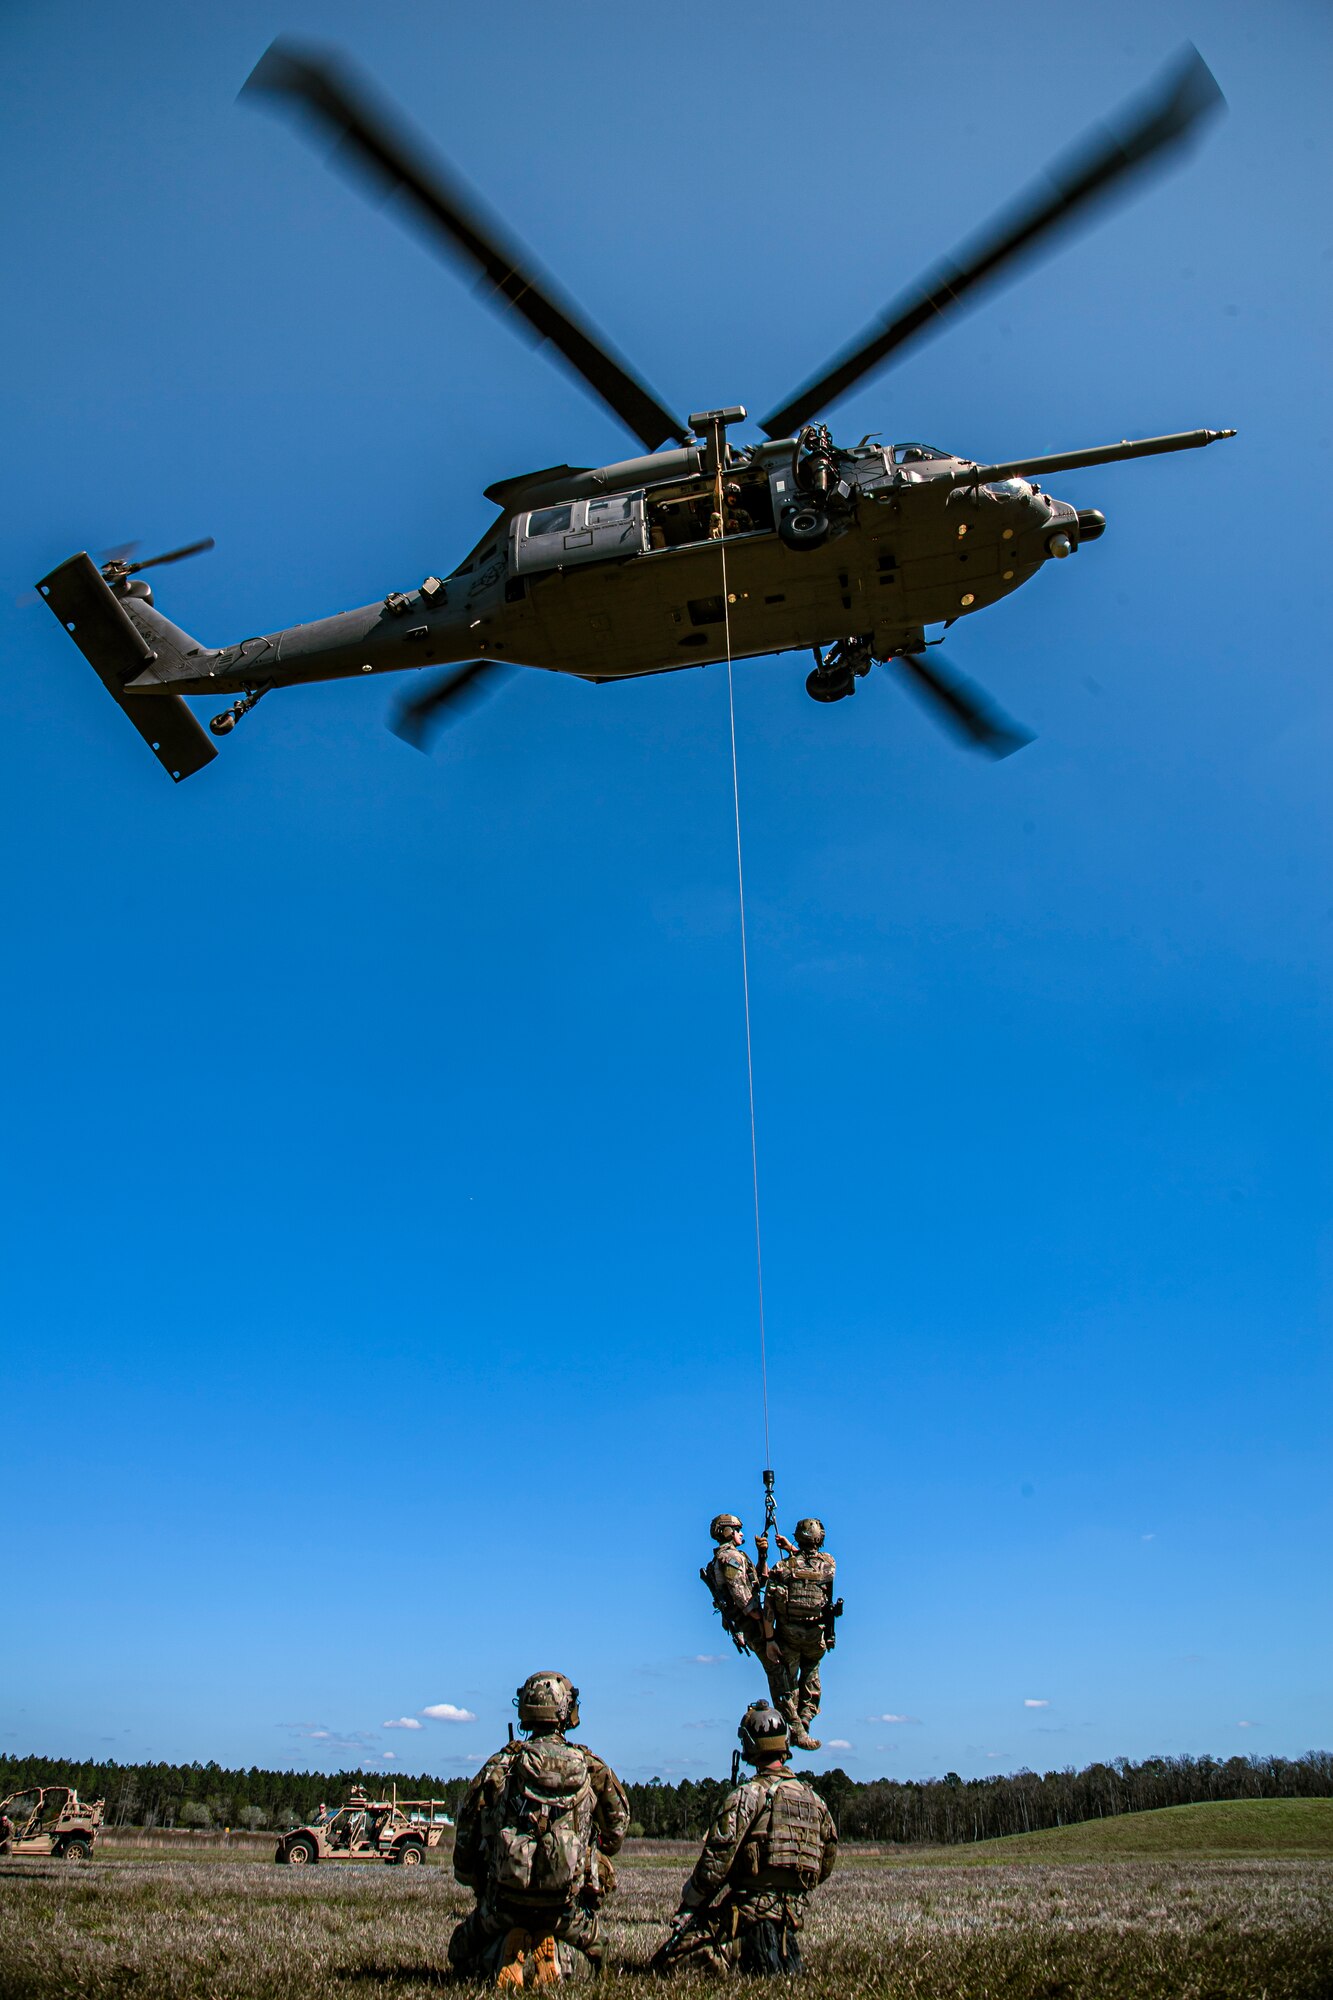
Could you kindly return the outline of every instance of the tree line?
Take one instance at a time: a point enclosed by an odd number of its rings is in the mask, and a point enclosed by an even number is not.
[[[952,1772],[933,1779],[856,1781],[839,1768],[807,1777],[832,1810],[842,1839],[907,1845],[969,1842],[1161,1807],[1212,1801],[1333,1796],[1333,1752],[1311,1752],[1295,1760],[1277,1757],[1157,1757],[1135,1763],[1125,1758],[1039,1774],[1028,1770],[967,1780]],[[455,1816],[470,1780],[346,1770],[337,1773],[225,1768],[214,1762],[183,1765],[117,1763],[0,1755],[0,1797],[43,1783],[72,1785],[84,1800],[106,1800],[106,1823],[113,1826],[283,1829],[310,1821],[322,1803],[339,1804],[355,1784],[383,1797],[393,1782],[400,1798],[437,1799]],[[700,1839],[730,1782],[720,1778],[686,1779],[674,1784],[657,1779],[628,1785],[633,1833],[652,1838]]]
[[[105,1799],[107,1826],[283,1829],[311,1822],[322,1803],[341,1804],[354,1784],[383,1797],[395,1783],[400,1798],[443,1800],[452,1816],[467,1787],[468,1779],[441,1779],[429,1774],[368,1774],[363,1768],[321,1773],[254,1768],[230,1769],[213,1762],[121,1764],[114,1760],[82,1762],[36,1756],[0,1756],[0,1797],[36,1785],[66,1784],[76,1788],[82,1800]]]

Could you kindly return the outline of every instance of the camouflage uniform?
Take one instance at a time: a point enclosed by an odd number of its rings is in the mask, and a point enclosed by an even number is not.
[[[744,1549],[733,1540],[718,1540],[704,1574],[727,1629],[739,1645],[753,1654],[763,1667],[773,1701],[777,1702],[785,1684],[779,1663],[768,1658],[762,1592],[768,1573],[766,1539],[758,1543],[761,1561],[757,1569]]]
[[[583,1760],[594,1799],[592,1821],[595,1839],[586,1879],[575,1900],[543,1917],[536,1933],[532,1908],[506,1905],[490,1879],[491,1863],[503,1825],[506,1784],[511,1763],[525,1747],[523,1740],[509,1742],[493,1755],[472,1782],[457,1815],[453,1861],[454,1877],[478,1896],[475,1909],[453,1930],[448,1949],[450,1965],[460,1976],[492,1977],[499,1968],[502,1948],[512,1931],[528,1932],[534,1942],[540,1934],[583,1952],[595,1965],[600,1965],[601,1949],[598,1906],[615,1889],[615,1874],[608,1857],[620,1848],[630,1821],[629,1801],[619,1780],[607,1764],[583,1744],[569,1744],[561,1729],[534,1730],[533,1743],[553,1743],[576,1750]]]
[[[773,1618],[781,1662],[773,1697],[792,1726],[793,1739],[799,1746],[819,1708],[821,1696],[820,1662],[830,1646],[826,1623],[832,1601],[837,1562],[821,1548],[800,1548],[785,1556],[769,1576],[765,1603]]]
[[[800,1973],[799,1942],[809,1892],[829,1877],[836,1863],[837,1832],[824,1800],[785,1768],[761,1770],[727,1795],[714,1817],[700,1857],[684,1888],[679,1924],[653,1961],[654,1969],[666,1974],[688,1966],[715,1971]]]

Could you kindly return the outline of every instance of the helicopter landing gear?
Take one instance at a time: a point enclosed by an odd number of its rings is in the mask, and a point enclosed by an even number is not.
[[[857,638],[837,641],[825,656],[818,647],[812,649],[817,665],[806,679],[806,691],[811,698],[824,703],[830,703],[851,696],[855,691],[856,680],[866,674],[873,663],[869,639]]]
[[[269,689],[268,684],[245,692],[232,706],[210,719],[209,730],[216,736],[221,737],[230,733],[242,716],[249,712]]]
[[[778,522],[778,536],[785,546],[796,551],[816,550],[827,540],[830,530],[830,522],[827,514],[813,502],[796,502],[784,510]]]

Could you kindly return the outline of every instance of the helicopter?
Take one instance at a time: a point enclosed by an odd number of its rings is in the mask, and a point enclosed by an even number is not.
[[[1004,757],[1032,739],[939,655],[926,632],[982,611],[1104,534],[1104,514],[1053,499],[1038,482],[1058,472],[1201,447],[1236,433],[1205,429],[984,465],[922,441],[837,443],[822,416],[849,390],[1108,200],[1187,145],[1224,102],[1199,53],[1190,47],[1109,130],[1099,128],[949,261],[898,300],[872,328],[762,420],[760,442],[735,445],[727,434],[748,420],[742,404],[675,416],[512,240],[457,175],[416,142],[339,56],[279,40],[262,57],[242,91],[311,121],[383,196],[396,196],[436,249],[479,278],[490,302],[550,347],[643,446],[641,454],[599,468],[559,464],[496,481],[484,493],[500,513],[453,570],[365,606],[219,648],[205,647],[162,615],[141,572],[212,546],[206,541],[135,563],[118,551],[99,566],[83,552],[57,566],[37,588],[172,779],[190,777],[218,754],[183,696],[235,696],[208,724],[213,738],[227,736],[264,695],[279,687],[443,665],[451,670],[399,705],[390,725],[411,744],[519,666],[605,683],[736,659],[801,652],[814,656],[806,691],[822,704],[847,699],[876,663],[893,668],[968,745]]]

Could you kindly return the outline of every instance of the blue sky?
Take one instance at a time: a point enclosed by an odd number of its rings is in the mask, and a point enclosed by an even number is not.
[[[12,196],[0,602],[6,668],[3,1397],[12,1478],[3,1599],[27,1630],[77,1632],[87,1644],[10,1654],[0,1705],[4,1749],[463,1770],[501,1735],[518,1678],[556,1663],[584,1687],[585,1735],[630,1775],[720,1773],[755,1676],[728,1650],[695,1575],[717,1507],[759,1518],[760,1416],[725,677],[714,669],[608,688],[522,676],[423,759],[382,727],[389,690],[352,685],[275,694],[199,778],[173,789],[27,587],[74,548],[217,537],[217,551],[158,579],[161,608],[215,644],[371,599],[452,564],[491,518],[481,487],[531,466],[624,457],[633,442],[288,127],[234,97],[275,32],[315,33],[354,52],[676,408],[773,404],[1048,161],[1195,39],[1231,110],[1185,166],[835,410],[836,435],[921,436],[985,460],[1207,425],[1241,433],[1207,452],[1050,481],[1110,520],[1104,540],[951,636],[950,656],[1038,734],[999,767],[963,756],[884,675],[829,710],[806,700],[800,659],[737,670],[775,1461],[784,1521],[823,1514],[848,1603],[822,1716],[828,1757],[860,1776],[971,1772],[1180,1751],[1299,1751],[1328,1744],[1329,695],[1323,597],[1329,527],[1327,10],[1125,4],[1017,20],[988,7],[742,5],[596,16],[596,32],[538,7],[144,6],[132,27],[89,7],[11,4],[0,27],[1,150]]]

